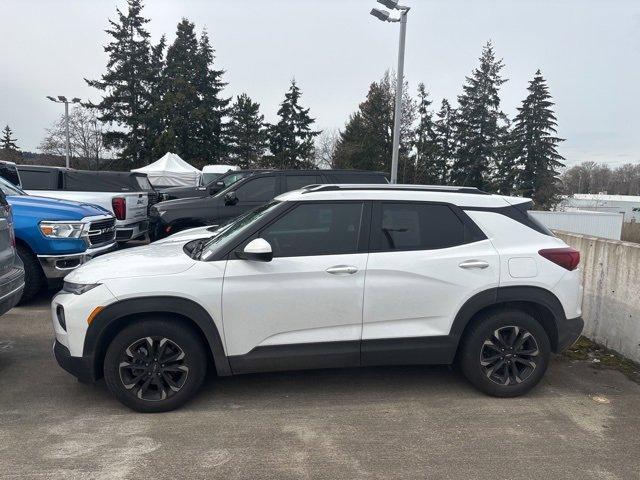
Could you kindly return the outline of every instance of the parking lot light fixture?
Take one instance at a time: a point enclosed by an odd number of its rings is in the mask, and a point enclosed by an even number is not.
[[[68,109],[69,103],[80,103],[81,99],[75,96],[70,102],[66,96],[60,95],[57,98],[57,99],[52,96],[46,96],[46,98],[55,103],[64,103],[65,107],[65,122],[66,144],[66,151],[65,160],[66,168],[70,168],[70,144],[69,121],[69,113]]]
[[[391,17],[390,13],[384,10],[372,9],[370,13],[381,21],[394,22],[400,22],[398,61],[394,122],[393,143],[391,173],[391,178],[390,183],[397,183],[399,151],[400,133],[402,110],[402,94],[404,75],[404,60],[406,31],[407,15],[410,7],[398,5],[398,0],[378,0],[378,2],[390,9],[400,11],[400,18]]]

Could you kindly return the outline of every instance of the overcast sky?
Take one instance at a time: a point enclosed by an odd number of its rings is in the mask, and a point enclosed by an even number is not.
[[[504,76],[509,79],[501,90],[502,108],[511,118],[526,92],[527,83],[538,68],[543,71],[555,101],[560,135],[567,139],[560,150],[570,164],[589,159],[616,165],[640,160],[640,0],[406,0],[411,7],[408,23],[405,74],[413,92],[420,81],[424,82],[437,104],[443,96],[454,102],[466,75],[474,68],[484,43],[490,39],[505,63]],[[217,56],[217,67],[226,70],[227,96],[246,92],[260,104],[267,119],[272,120],[291,78],[295,77],[303,91],[303,101],[322,128],[340,128],[366,95],[368,85],[396,64],[398,25],[379,22],[368,14],[375,0],[146,0],[145,12],[154,43],[164,32],[171,43],[177,23],[183,16],[208,30]],[[22,149],[34,151],[63,106],[46,101],[45,95],[64,95],[99,100],[99,93],[86,86],[83,78],[98,78],[104,71],[107,18],[115,18],[115,8],[125,2],[113,0],[0,0],[0,125],[10,124]]]

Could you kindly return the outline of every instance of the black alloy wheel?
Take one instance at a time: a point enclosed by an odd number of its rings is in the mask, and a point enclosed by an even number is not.
[[[477,388],[488,395],[499,397],[514,397],[527,393],[541,380],[548,366],[551,352],[551,343],[549,335],[541,323],[528,312],[514,308],[503,308],[486,312],[475,318],[465,331],[460,345],[457,360],[465,377]]]
[[[484,342],[480,354],[480,363],[487,377],[493,382],[502,385],[519,384],[526,380],[535,370],[537,366],[537,358],[540,352],[535,338],[527,329],[511,325],[496,329]]]
[[[108,388],[121,403],[138,412],[162,412],[172,410],[181,406],[194,396],[204,381],[208,367],[207,344],[194,328],[185,321],[168,315],[160,314],[150,314],[123,328],[108,345],[103,364],[104,378]]]
[[[155,337],[140,338],[126,348],[121,357],[119,364],[120,378],[125,389],[132,391],[140,400],[153,401],[164,400],[171,397],[181,390],[189,376],[189,367],[184,363],[185,353],[179,345],[165,337]]]

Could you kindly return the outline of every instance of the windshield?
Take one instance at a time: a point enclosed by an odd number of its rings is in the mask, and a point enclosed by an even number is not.
[[[224,175],[221,173],[203,173],[202,178],[202,182],[205,186],[212,182],[218,178],[222,175]]]
[[[281,202],[277,201],[273,201],[267,204],[250,211],[238,217],[234,220],[218,229],[216,235],[205,241],[200,259],[204,261],[208,260],[222,244],[226,243],[239,235],[248,226],[254,222],[257,221],[279,205]]]
[[[12,184],[5,179],[0,176],[0,188],[6,196],[19,196],[28,195],[18,187]]]

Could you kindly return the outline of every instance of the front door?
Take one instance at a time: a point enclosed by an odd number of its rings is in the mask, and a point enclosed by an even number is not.
[[[224,280],[222,306],[226,345],[232,368],[235,373],[266,370],[316,368],[358,365],[361,332],[364,284],[367,256],[365,249],[368,205],[362,202],[311,202],[297,204],[253,237],[262,237],[270,243],[275,257],[269,262],[262,262],[237,259],[233,253],[227,263]]]

